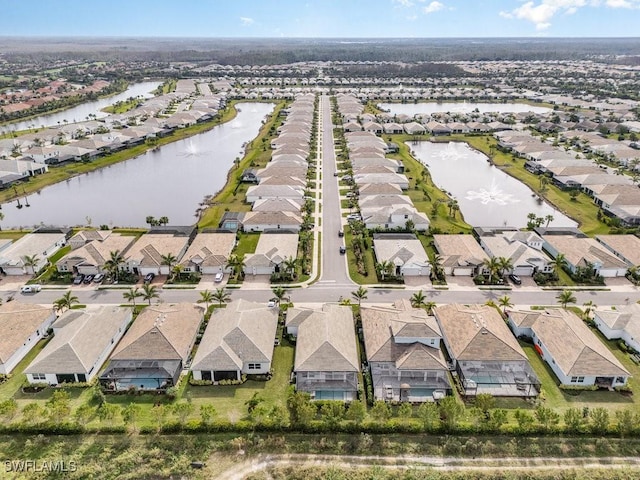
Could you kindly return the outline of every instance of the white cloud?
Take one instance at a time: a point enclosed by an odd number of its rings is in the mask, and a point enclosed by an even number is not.
[[[626,9],[640,8],[640,0],[606,0],[606,6],[613,8],[628,8]]]
[[[444,6],[441,2],[437,1],[432,1],[431,3],[422,9],[422,10],[424,14],[428,14],[436,12],[443,9],[445,7]]]
[[[393,3],[400,5],[404,7],[409,7],[413,6],[413,2],[410,0],[392,0],[392,4]]]
[[[247,17],[240,17],[241,24],[244,26],[250,26],[254,24],[255,23],[254,19]]]

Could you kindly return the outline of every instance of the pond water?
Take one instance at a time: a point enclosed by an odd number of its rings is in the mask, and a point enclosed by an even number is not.
[[[493,112],[502,113],[518,113],[522,112],[543,113],[551,111],[549,108],[519,103],[482,103],[460,102],[424,102],[422,103],[380,103],[378,107],[393,114],[405,114],[411,116],[418,114],[448,113],[461,113],[466,114],[471,113],[477,109],[481,113]]]
[[[428,167],[434,182],[438,187],[448,192],[457,200],[465,221],[473,226],[501,226],[526,227],[529,213],[534,213],[539,217],[553,216],[554,220],[548,226],[577,226],[576,222],[545,202],[541,201],[529,187],[489,163],[485,155],[471,148],[468,144],[461,142],[435,143],[425,141],[408,144],[416,159]]]
[[[4,228],[32,227],[44,224],[62,226],[87,225],[103,225],[126,227],[145,227],[146,216],[168,216],[171,225],[191,225],[197,221],[196,210],[206,195],[213,195],[225,185],[229,169],[233,167],[234,158],[243,156],[243,144],[255,138],[265,117],[273,111],[273,105],[266,103],[241,103],[239,112],[236,118],[207,132],[182,140],[171,143],[132,159],[79,176],[43,189],[39,193],[20,198],[21,209],[16,201],[1,206],[5,216],[1,223]]]
[[[112,105],[119,101],[123,101],[131,97],[136,97],[149,98],[153,97],[152,91],[156,89],[161,83],[157,81],[149,81],[130,85],[124,92],[115,95],[84,103],[76,106],[53,114],[43,115],[19,122],[13,123],[0,127],[0,130],[9,130],[16,131],[45,126],[45,127],[62,125],[66,122],[71,123],[81,122],[87,120],[90,114],[96,115],[96,118],[101,118],[109,115],[101,110],[106,107]]]

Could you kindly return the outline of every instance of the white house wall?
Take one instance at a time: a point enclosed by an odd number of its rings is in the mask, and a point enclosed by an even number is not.
[[[7,374],[11,373],[18,363],[25,357],[44,335],[55,320],[57,315],[52,311],[50,316],[45,319],[38,329],[30,334],[25,343],[8,358],[7,361],[0,365],[0,374]]]

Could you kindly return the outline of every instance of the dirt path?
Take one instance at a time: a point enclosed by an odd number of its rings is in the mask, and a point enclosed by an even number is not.
[[[489,457],[477,458],[445,457],[413,456],[364,456],[293,454],[280,455],[270,454],[261,454],[254,457],[238,461],[234,466],[215,478],[222,480],[243,480],[247,475],[264,470],[269,467],[286,466],[298,466],[302,467],[319,466],[332,466],[351,469],[356,468],[368,468],[375,466],[392,469],[431,469],[452,471],[457,470],[532,470],[550,470],[574,468],[588,469],[599,468],[625,468],[640,467],[640,457],[607,457],[571,458],[549,457],[528,458],[524,457],[498,458]]]

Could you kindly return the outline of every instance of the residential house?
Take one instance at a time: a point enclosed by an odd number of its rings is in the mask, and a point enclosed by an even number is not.
[[[194,379],[216,382],[223,380],[240,380],[243,374],[268,374],[271,369],[275,338],[278,321],[278,309],[261,304],[240,299],[228,305],[223,309],[216,309],[213,313],[200,343],[191,367]]]
[[[247,232],[263,232],[267,230],[275,230],[300,231],[302,223],[302,219],[299,214],[288,211],[253,211],[244,213],[242,221],[243,230]]]
[[[361,308],[362,325],[365,348],[372,379],[375,400],[398,402],[425,402],[441,398],[451,391],[447,364],[440,348],[442,333],[434,317],[428,315],[424,309],[413,308],[407,300],[396,300],[394,307],[368,306]]]
[[[254,254],[247,255],[244,260],[244,273],[254,275],[270,275],[280,271],[283,263],[288,259],[297,257],[298,239],[298,234],[294,233],[265,233],[261,234]]]
[[[592,268],[595,274],[605,277],[616,277],[625,275],[628,267],[626,263],[612,253],[603,245],[592,238],[579,238],[572,235],[543,235],[544,245],[544,249],[555,259],[560,252],[564,255],[567,266],[572,273],[576,273],[578,268]]]
[[[462,276],[474,276],[484,272],[483,263],[490,258],[476,241],[472,235],[444,235],[438,234],[433,236],[434,246],[441,257],[442,265],[445,275]]]
[[[213,233],[202,232],[196,236],[184,255],[180,263],[183,272],[188,273],[198,272],[202,274],[209,275],[231,271],[226,264],[236,243],[236,233],[219,232]]]
[[[161,304],[146,307],[138,316],[124,336],[111,356],[106,368],[100,378],[101,385],[108,390],[117,391],[133,389],[148,390],[163,390],[176,384],[190,357],[203,316],[203,309],[191,303],[180,303],[178,304]]]
[[[450,304],[435,307],[434,314],[443,334],[443,340],[466,396],[472,396],[483,393],[488,393],[494,396],[534,397],[538,395],[540,384],[529,362],[525,353],[497,310],[487,305],[472,305]]]
[[[640,266],[640,239],[634,235],[599,235],[594,238],[601,244],[617,257],[625,262],[629,267],[636,266]]]
[[[78,310],[67,310],[52,326],[54,336],[24,372],[29,383],[46,383],[53,385],[68,383],[89,382],[97,375],[108,356],[116,346],[124,334],[132,318],[132,309],[115,306],[96,306]]]
[[[14,300],[0,305],[0,352],[0,374],[6,375],[11,373],[16,366],[45,334],[56,318],[55,312],[52,308],[39,305],[27,304]]]
[[[82,230],[77,233],[70,238],[68,242],[72,249],[73,250],[77,249],[83,246],[92,241],[103,241],[109,237],[113,232],[110,230],[104,230],[90,229],[88,230]]]
[[[526,336],[533,339],[535,350],[554,372],[561,385],[572,386],[594,386],[608,388],[625,385],[630,374],[611,352],[593,333],[581,318],[571,311],[565,309],[556,308],[540,311],[509,311],[508,316],[509,324],[517,336]]]
[[[519,276],[533,276],[536,272],[545,273],[551,273],[553,270],[552,260],[542,250],[543,241],[541,237],[534,232],[526,231],[505,231],[501,232],[495,231],[490,235],[480,236],[480,244],[490,257],[503,257],[509,260],[513,266],[509,271],[503,273],[512,273]]]
[[[152,273],[156,275],[169,275],[171,267],[164,263],[163,257],[173,255],[179,263],[188,247],[189,237],[182,235],[176,235],[169,233],[161,233],[147,233],[142,235],[130,248],[127,253],[124,267],[127,271],[135,273],[143,276]]]
[[[376,233],[373,237],[374,250],[377,263],[390,262],[393,266],[393,272],[390,273],[397,276],[429,276],[431,272],[431,265],[426,252],[419,239],[413,234],[386,234]]]
[[[302,200],[289,198],[269,198],[258,200],[253,204],[252,211],[255,212],[288,212],[299,213],[303,204]]]
[[[49,233],[45,230],[41,231],[37,230],[20,238],[7,247],[0,251],[0,271],[8,275],[32,275],[46,266],[49,257],[58,251],[61,247],[65,245],[67,240],[67,231],[57,231],[53,233]],[[25,257],[35,257],[35,267],[25,262]]]
[[[94,275],[105,272],[105,264],[111,257],[111,252],[116,252],[125,253],[134,241],[135,237],[122,235],[114,233],[101,240],[97,239],[93,240],[63,256],[56,264],[57,272],[89,275]],[[77,238],[75,245],[80,244]]]
[[[247,189],[246,199],[247,203],[253,203],[258,200],[268,198],[290,198],[296,200],[302,200],[304,193],[304,188],[285,185],[253,185]]]
[[[372,201],[365,202],[369,205],[363,208],[361,201],[361,213],[363,221],[367,229],[382,229],[386,230],[401,229],[406,229],[409,224],[412,230],[421,231],[423,232],[428,230],[430,225],[430,220],[424,213],[420,212],[411,204],[400,204],[385,206],[375,206],[376,201],[376,197],[366,197]]]
[[[628,305],[616,306],[615,310],[609,309],[596,308],[594,312],[594,321],[597,327],[608,340],[621,339],[630,347],[640,353],[640,304],[634,303]]]
[[[357,399],[359,364],[359,360],[352,312],[349,307],[330,304],[324,304],[321,310],[314,310],[297,328],[297,335],[294,368],[296,383],[296,390],[309,393],[313,400],[328,400],[351,401]]]

